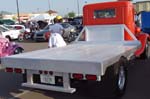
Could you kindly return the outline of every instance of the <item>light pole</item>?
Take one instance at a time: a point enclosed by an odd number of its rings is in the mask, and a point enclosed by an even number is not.
[[[49,10],[51,9],[50,6],[50,1],[48,0],[48,4]]]
[[[77,0],[77,5],[78,13],[78,17],[80,12],[79,11],[79,0]]]
[[[19,7],[18,0],[16,0],[17,9],[18,21],[20,25],[20,20],[19,11]]]

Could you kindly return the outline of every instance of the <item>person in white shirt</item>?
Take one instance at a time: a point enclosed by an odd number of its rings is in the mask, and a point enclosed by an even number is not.
[[[61,24],[60,26],[61,20],[62,22],[62,17],[60,16],[56,16],[56,18],[54,20],[54,24],[49,26],[49,28],[51,35],[49,39],[49,43],[48,46],[49,48],[56,47],[61,47],[66,46],[66,42],[64,40],[62,36],[64,32],[64,28],[63,28]]]

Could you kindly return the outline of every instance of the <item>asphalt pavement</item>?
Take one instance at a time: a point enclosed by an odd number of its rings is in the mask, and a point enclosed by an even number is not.
[[[2,68],[0,71],[0,99],[150,99],[150,60],[142,60],[138,59],[130,64],[128,71],[128,82],[126,90],[126,93],[121,98],[117,97],[116,97],[111,93],[109,93],[108,86],[105,86],[102,84],[101,83],[99,87],[97,87],[93,84],[89,84],[78,86],[78,91],[72,94],[57,92],[44,90],[27,88],[21,86],[22,80],[22,75],[13,73],[6,73]],[[37,42],[39,43],[31,42],[26,42],[22,43],[19,43],[23,46],[25,50],[25,52],[36,50],[43,49],[47,48],[47,42]]]

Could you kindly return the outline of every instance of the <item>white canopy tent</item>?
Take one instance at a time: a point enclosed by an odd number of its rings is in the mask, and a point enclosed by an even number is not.
[[[49,24],[51,21],[52,20],[57,16],[50,16],[50,15],[46,13],[47,14],[40,14],[36,16],[31,17],[30,20],[35,21],[47,21]]]

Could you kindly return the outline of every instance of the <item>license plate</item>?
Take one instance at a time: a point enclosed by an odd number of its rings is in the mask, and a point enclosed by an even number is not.
[[[54,76],[46,75],[40,75],[41,84],[42,83],[51,84],[55,84],[55,80]]]

